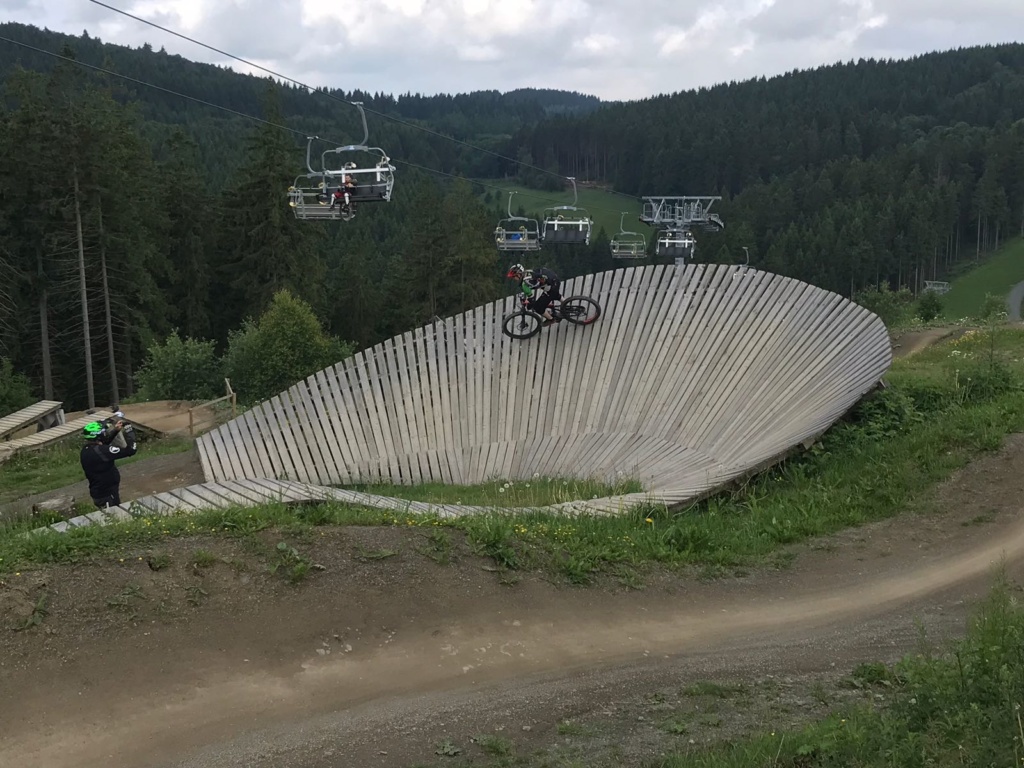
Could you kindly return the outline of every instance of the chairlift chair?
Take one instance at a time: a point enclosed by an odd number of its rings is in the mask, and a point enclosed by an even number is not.
[[[495,240],[497,247],[500,251],[514,252],[537,251],[541,248],[540,226],[537,220],[513,215],[511,210],[512,196],[518,192],[512,190],[509,194],[508,209],[508,218],[500,220],[495,230]]]
[[[614,236],[610,242],[611,254],[613,258],[644,258],[647,254],[647,247],[646,238],[641,233],[625,231],[623,226],[624,218],[629,212],[623,212],[620,218],[620,232]]]
[[[691,232],[687,230],[669,230],[660,231],[655,249],[657,256],[676,259],[693,259],[696,249],[696,241]]]
[[[353,219],[358,204],[391,201],[395,169],[386,153],[380,148],[367,146],[368,130],[364,111],[361,102],[353,102],[360,112],[364,133],[361,143],[325,150],[321,155],[320,170],[312,167],[312,144],[320,137],[312,136],[307,138],[306,162],[308,173],[300,176],[289,190],[289,204],[297,218],[308,220]],[[333,193],[339,189],[345,190],[348,199],[331,206]],[[351,177],[354,186],[345,187],[346,177]],[[332,162],[328,162],[330,155],[338,155]]]
[[[573,186],[574,198],[572,205],[558,206],[545,209],[544,218],[543,238],[544,242],[589,245],[593,221],[585,209],[577,207],[578,195],[575,178],[567,177]]]

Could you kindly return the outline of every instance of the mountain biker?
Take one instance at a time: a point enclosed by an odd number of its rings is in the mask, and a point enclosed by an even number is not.
[[[518,263],[511,266],[508,271],[507,277],[518,280],[521,291],[527,296],[527,307],[545,318],[544,326],[558,321],[553,315],[550,304],[555,300],[561,300],[560,287],[560,279],[556,273],[545,267],[535,268],[527,275],[525,267]]]
[[[119,420],[109,429],[105,429],[103,424],[97,421],[86,424],[83,428],[83,436],[87,442],[81,449],[80,462],[89,484],[90,495],[97,508],[120,505],[119,489],[120,481],[120,473],[115,464],[116,460],[136,455],[137,443],[132,425]],[[122,448],[111,444],[119,435],[123,436],[126,447]]]

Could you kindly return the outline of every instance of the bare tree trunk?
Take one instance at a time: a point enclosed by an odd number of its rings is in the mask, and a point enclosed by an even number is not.
[[[126,327],[125,332],[126,339],[124,349],[125,347],[124,359],[125,357],[125,376],[126,374],[125,384],[127,396],[130,397],[135,394],[133,376],[132,354],[131,353],[132,346],[130,333]]]
[[[101,275],[104,305],[108,353],[109,359],[113,404],[119,404],[120,400],[113,332],[106,258],[106,254],[101,199],[97,198],[97,203],[99,226],[99,237],[101,268]]]
[[[72,168],[74,203],[79,262],[80,296],[82,309],[84,346],[86,369],[87,399],[88,408],[95,408],[95,393],[93,379],[93,370],[87,292],[87,287],[85,265],[84,238],[83,233],[80,200],[80,190],[77,172],[77,166],[73,164]]]
[[[37,250],[37,274],[40,279],[39,312],[40,318],[40,348],[42,360],[43,391],[44,399],[53,400],[54,396],[52,374],[52,364],[49,340],[48,315],[48,289],[44,278],[43,255],[41,250]]]

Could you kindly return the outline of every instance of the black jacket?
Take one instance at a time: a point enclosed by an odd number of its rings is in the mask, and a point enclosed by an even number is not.
[[[120,474],[115,464],[116,460],[134,455],[137,451],[136,437],[131,425],[125,425],[124,433],[126,448],[96,443],[90,443],[82,447],[80,456],[81,464],[89,483],[90,496],[94,499],[102,499],[108,497],[119,488]]]

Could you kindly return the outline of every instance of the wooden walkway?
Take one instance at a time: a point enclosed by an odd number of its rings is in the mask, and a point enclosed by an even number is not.
[[[0,454],[2,458],[6,458],[20,451],[33,451],[42,449],[72,435],[79,434],[84,426],[93,421],[100,421],[113,416],[113,412],[108,410],[99,410],[94,413],[27,436],[6,442],[0,442]]]
[[[565,514],[593,514],[596,510],[587,502],[572,502],[538,508],[508,508],[421,502],[289,481],[252,479],[199,484],[140,498],[115,507],[99,510],[40,528],[32,532],[49,531],[64,532],[72,529],[140,518],[186,514],[204,510],[242,508],[275,503],[292,504],[312,504],[328,501],[336,501],[366,507],[444,518],[486,513],[520,514],[528,512],[543,512]],[[631,499],[623,506],[613,506],[605,501],[608,513],[619,513],[636,501]]]
[[[681,504],[780,458],[790,449],[821,434],[879,381],[892,362],[891,346],[885,326],[876,315],[838,295],[790,278],[743,267],[695,264],[680,268],[662,265],[630,267],[568,280],[562,295],[584,294],[599,300],[604,310],[601,320],[586,328],[562,322],[523,342],[502,335],[501,318],[513,309],[513,296],[385,341],[314,375],[198,439],[206,480],[286,479],[311,485],[338,485],[364,482],[473,484],[495,479],[567,476],[608,481],[633,476],[667,505]],[[621,508],[622,498],[587,502],[595,512]]]
[[[35,422],[60,410],[63,403],[59,401],[48,401],[44,400],[0,418],[0,440],[9,441],[11,435],[20,430],[31,425]]]
[[[137,518],[188,513],[203,510],[248,507],[273,503],[296,504],[314,503],[334,500],[367,507],[419,514],[431,514],[440,517],[452,517],[485,512],[490,508],[483,507],[425,503],[288,481],[266,480],[241,480],[199,484],[141,498],[118,506],[100,510],[53,524],[37,531],[49,529],[60,532],[75,528]],[[527,510],[503,510],[507,512],[521,512]]]

